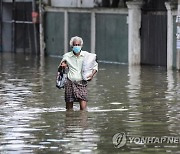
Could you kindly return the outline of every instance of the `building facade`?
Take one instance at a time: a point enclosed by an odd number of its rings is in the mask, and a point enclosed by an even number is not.
[[[97,54],[100,61],[118,63],[127,63],[130,65],[137,65],[141,64],[161,66],[165,66],[169,69],[178,68],[178,64],[179,58],[177,48],[177,41],[176,37],[177,29],[176,19],[177,13],[177,1],[175,0],[168,1],[164,0],[148,0],[116,1],[118,8],[114,8],[115,0],[48,0],[39,1],[39,15],[40,50],[41,55],[47,54],[53,56],[59,56],[71,50],[68,44],[70,38],[75,35],[79,35],[83,38],[85,43],[83,49]],[[3,46],[3,51],[6,52],[6,48]],[[110,4],[106,7],[102,7],[106,5]],[[4,28],[0,28],[4,32]],[[13,30],[9,30],[10,33]]]

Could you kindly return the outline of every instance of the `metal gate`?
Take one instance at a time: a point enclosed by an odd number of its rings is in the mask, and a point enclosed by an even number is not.
[[[142,15],[141,37],[141,64],[146,64],[160,66],[166,66],[167,64],[167,12],[165,11],[159,11],[153,12],[155,11],[151,11],[147,12],[143,12]]]
[[[16,0],[9,1],[5,0],[0,0],[0,52],[17,52],[21,51],[35,53],[33,54],[38,54],[39,52],[39,43],[38,30],[38,26],[37,22],[32,22],[32,13],[35,12],[37,6],[35,2],[35,0],[28,1],[22,0],[24,1]]]

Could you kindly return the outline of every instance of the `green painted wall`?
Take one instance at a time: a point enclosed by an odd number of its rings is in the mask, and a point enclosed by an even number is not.
[[[95,26],[96,32],[96,44],[95,51],[97,55],[99,60],[103,60],[107,61],[123,63],[128,63],[128,32],[127,15],[123,14],[118,14],[96,13],[96,28]],[[64,55],[64,13],[60,12],[46,12],[45,21],[45,31],[46,53],[49,55]],[[82,13],[68,12],[68,47],[69,47],[67,52],[71,50],[69,46],[69,41],[72,36],[79,36],[83,38],[84,43],[83,50],[91,52],[91,13]]]
[[[113,14],[96,14],[96,51],[99,60],[111,61],[115,62],[128,63],[128,32],[127,15]]]
[[[89,13],[69,13],[68,16],[69,16],[68,25],[68,40],[69,40],[74,36],[78,36],[82,37],[84,43],[83,50],[89,51],[90,53],[91,47],[90,48],[91,42],[91,14]],[[70,47],[69,50],[71,50]]]
[[[176,27],[177,29],[176,20],[176,16],[174,16],[173,19],[173,67],[176,68],[176,50],[177,52],[176,45],[176,34],[177,30]]]
[[[58,12],[47,12],[45,16],[45,35],[46,49],[46,53],[49,55],[63,55],[64,51],[64,13]]]

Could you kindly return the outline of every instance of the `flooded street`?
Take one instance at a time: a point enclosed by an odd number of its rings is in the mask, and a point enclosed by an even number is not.
[[[87,111],[79,111],[79,103],[74,103],[74,111],[66,111],[64,99],[64,90],[60,90],[55,87],[55,80],[57,67],[61,58],[49,57],[40,62],[38,57],[20,54],[1,54],[0,57],[0,153],[16,154],[35,153],[103,153],[122,153],[126,154],[133,153],[141,154],[148,153],[180,153],[180,73],[175,71],[167,71],[166,68],[160,67],[144,66],[140,67],[136,66],[132,67],[128,67],[127,65],[99,63],[99,71],[96,77],[88,84],[89,98]],[[116,142],[120,143],[117,138],[112,136],[119,133],[126,133],[126,144],[121,147],[117,148]],[[164,140],[153,141],[139,142],[142,137],[153,137]],[[171,139],[169,142],[166,140],[169,136]]]

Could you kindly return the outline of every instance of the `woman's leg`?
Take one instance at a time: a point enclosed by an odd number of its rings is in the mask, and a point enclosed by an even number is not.
[[[66,109],[69,110],[73,109],[73,102],[66,102]]]
[[[87,106],[87,102],[83,100],[81,100],[80,103],[80,110],[85,110]]]

